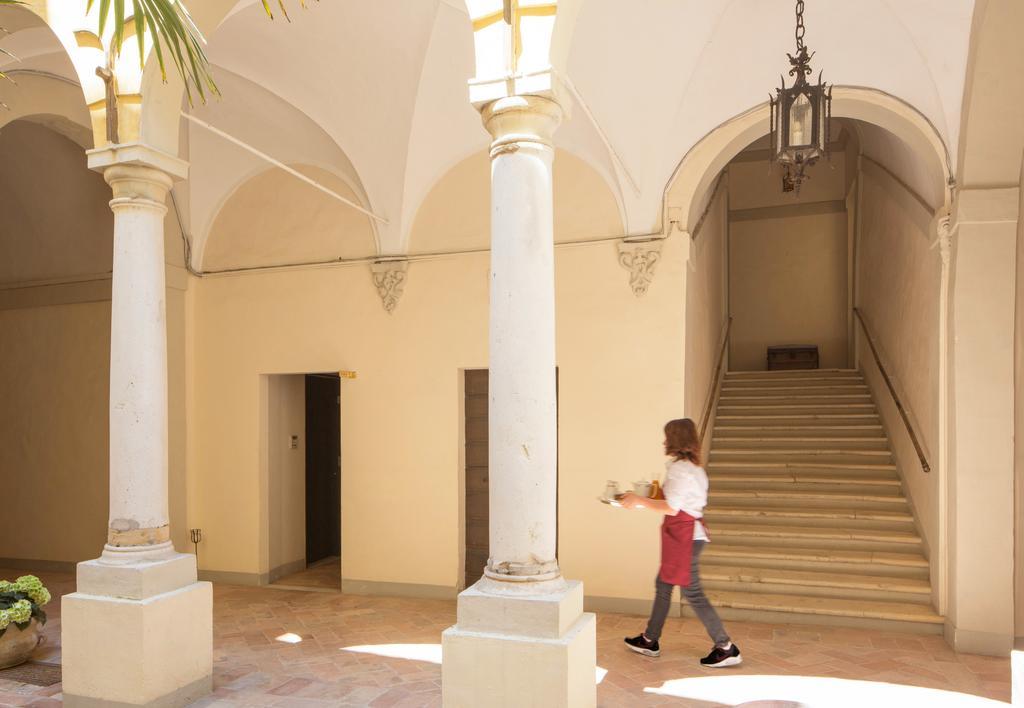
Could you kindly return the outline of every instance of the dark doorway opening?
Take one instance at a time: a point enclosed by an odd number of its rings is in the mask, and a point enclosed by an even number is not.
[[[306,484],[305,492],[306,512],[306,567],[335,558],[340,564],[341,536],[340,516],[341,512],[340,486],[341,460],[340,405],[340,380],[338,374],[308,374],[305,379]]]

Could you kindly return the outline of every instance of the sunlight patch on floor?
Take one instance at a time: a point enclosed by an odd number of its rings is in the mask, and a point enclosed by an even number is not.
[[[689,699],[713,702],[734,706],[750,703],[775,708],[861,708],[865,706],[949,708],[1004,708],[1009,704],[972,695],[936,689],[886,683],[825,677],[758,675],[734,675],[686,678],[667,681],[659,688],[646,687],[644,692]]]
[[[411,660],[437,664],[441,664],[442,654],[442,648],[440,644],[378,644],[374,645],[364,645],[345,647],[341,651],[370,654],[385,657]]]
[[[281,635],[275,638],[275,641],[291,644],[295,644],[300,643],[303,639],[298,635],[290,632]]]
[[[364,645],[345,647],[341,651],[369,654],[390,658],[396,658],[438,664],[442,664],[442,646],[438,644],[378,644],[376,645]],[[600,685],[609,671],[601,667],[596,667],[595,676],[596,683]]]

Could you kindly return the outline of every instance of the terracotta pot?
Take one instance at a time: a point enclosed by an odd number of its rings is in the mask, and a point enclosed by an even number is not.
[[[42,626],[34,617],[27,628],[21,630],[13,623],[8,626],[7,630],[0,639],[0,669],[8,668],[25,662],[31,657],[34,651],[43,641]]]

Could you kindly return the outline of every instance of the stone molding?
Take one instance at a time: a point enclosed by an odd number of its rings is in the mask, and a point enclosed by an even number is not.
[[[405,260],[393,260],[391,261],[381,261],[371,264],[372,278],[385,310],[390,314],[394,311],[403,293],[407,278],[409,262]]]
[[[646,293],[653,279],[657,264],[661,259],[662,240],[641,242],[632,242],[624,241],[618,245],[618,260],[620,265],[630,272],[629,283],[636,297],[640,297]]]

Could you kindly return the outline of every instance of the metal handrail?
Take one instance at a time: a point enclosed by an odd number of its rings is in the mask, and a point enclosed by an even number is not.
[[[733,319],[730,315],[726,323],[722,340],[722,345],[714,375],[709,385],[709,390],[701,420],[699,432],[699,439],[703,441],[713,405],[715,394],[717,390],[725,355],[729,341],[731,326]]]
[[[863,315],[858,308],[852,308],[863,330],[876,364],[889,391],[894,401],[913,444],[922,468],[925,473],[930,473],[931,468],[920,443],[917,434],[886,370],[881,360]]]

